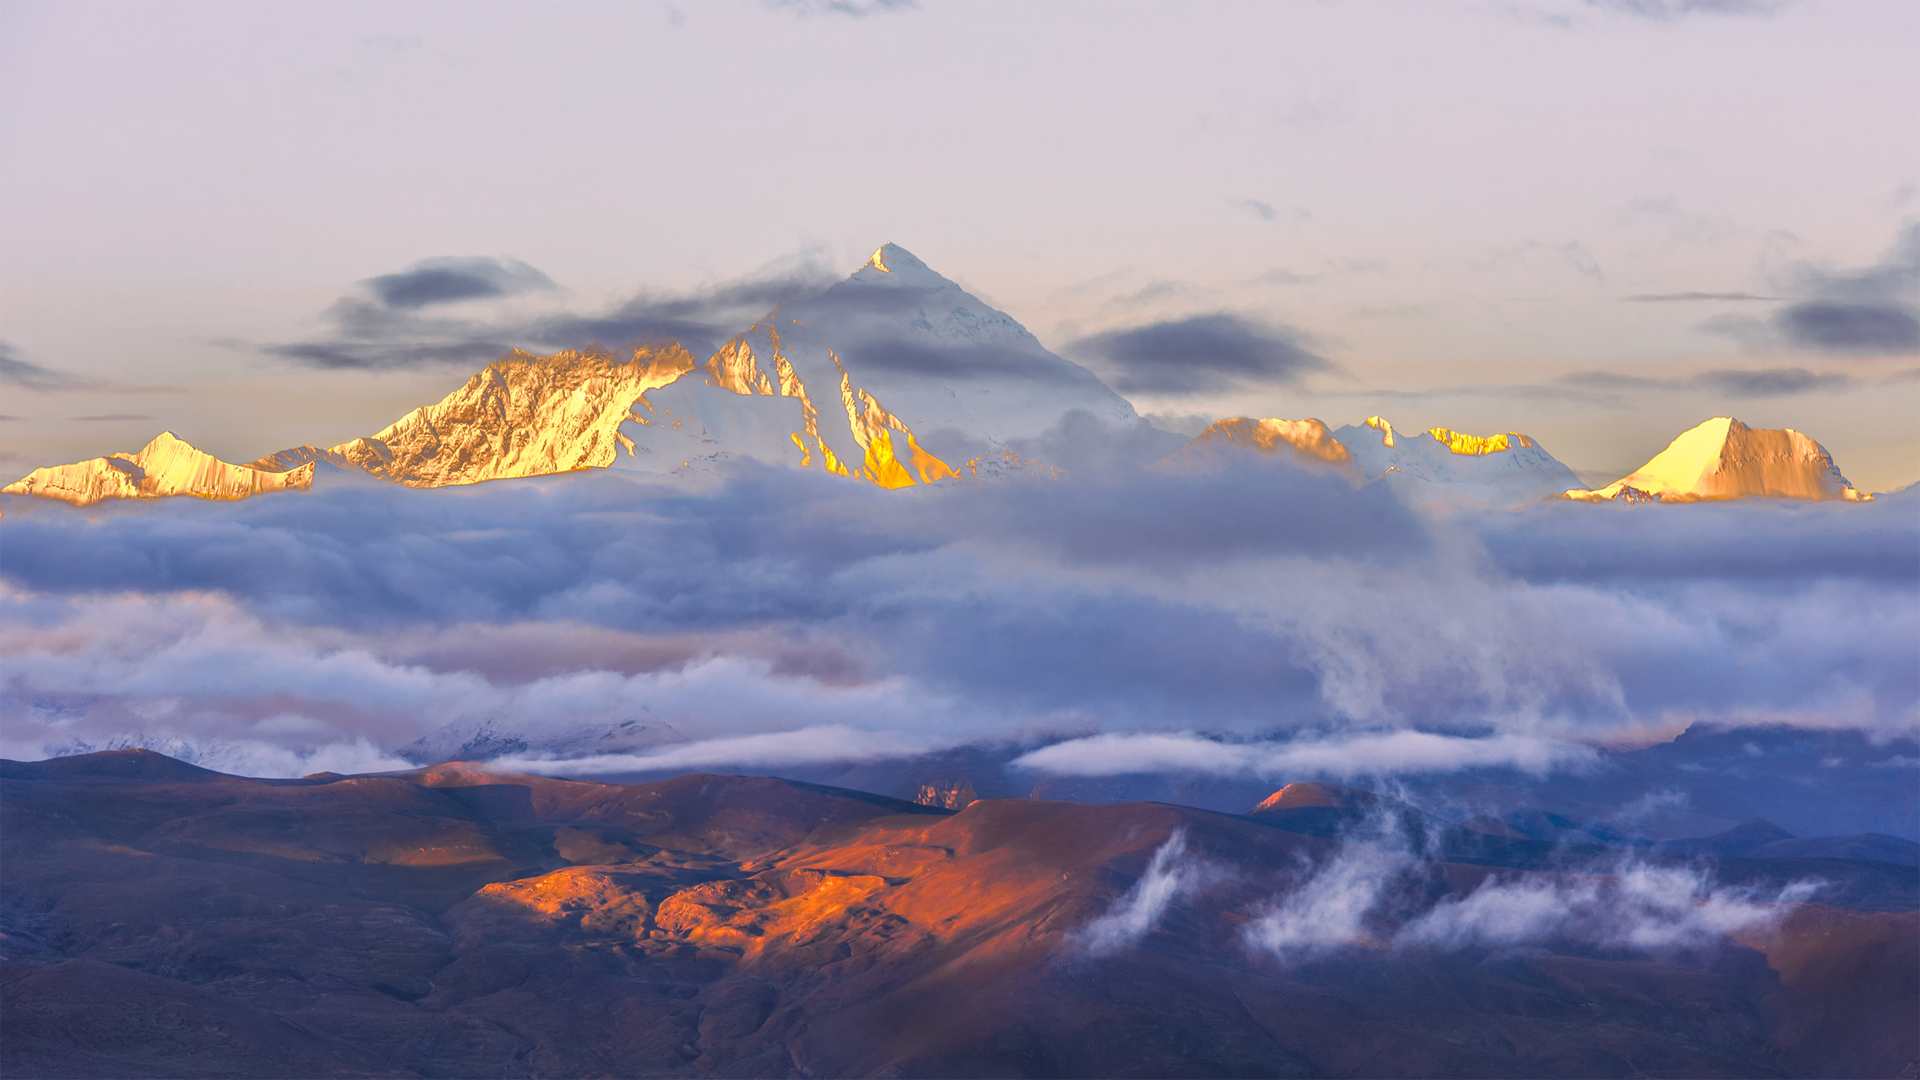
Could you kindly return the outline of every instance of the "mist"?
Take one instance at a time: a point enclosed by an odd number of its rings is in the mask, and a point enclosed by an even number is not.
[[[1850,728],[1885,738],[1919,728],[1920,503],[1895,497],[1863,505],[1567,506],[1438,515],[1403,506],[1388,489],[1280,467],[1179,478],[1125,471],[1086,480],[883,491],[837,479],[743,465],[714,482],[589,474],[421,491],[324,477],[314,491],[222,504],[185,500],[75,508],[7,500],[0,582],[0,688],[6,756],[30,758],[115,745],[154,745],[215,767],[286,773],[323,759],[388,763],[394,750],[451,724],[520,730],[639,719],[671,729],[675,745],[572,763],[578,772],[888,758],[989,741],[1027,746],[1019,767],[1056,775],[1096,776],[1168,769],[1271,778],[1389,776],[1501,765],[1540,775],[1588,767],[1595,742],[1702,721]]]

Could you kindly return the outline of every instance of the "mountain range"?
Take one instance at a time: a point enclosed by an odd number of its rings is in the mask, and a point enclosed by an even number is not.
[[[1535,440],[1518,432],[1476,436],[1439,428],[1408,435],[1380,417],[1331,431],[1318,419],[1226,418],[1191,440],[1156,428],[1090,371],[1052,353],[1014,319],[979,300],[902,248],[888,243],[854,274],[815,297],[779,306],[702,362],[675,341],[655,342],[617,352],[596,346],[539,357],[515,350],[439,402],[416,409],[381,431],[331,447],[296,446],[242,465],[221,462],[165,431],[141,451],[37,469],[0,492],[52,498],[83,506],[109,499],[190,496],[221,500],[307,488],[339,469],[414,487],[437,487],[596,468],[667,475],[706,472],[731,459],[828,472],[886,487],[1058,476],[1085,467],[1157,465],[1180,472],[1247,455],[1335,469],[1357,484],[1383,482],[1411,502],[1518,508],[1545,498],[1635,502],[1743,498],[1862,499],[1818,443],[1793,429],[1766,431],[1720,416],[1687,431],[1640,470],[1592,491]]]

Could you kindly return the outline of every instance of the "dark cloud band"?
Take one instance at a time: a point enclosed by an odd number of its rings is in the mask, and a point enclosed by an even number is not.
[[[1308,374],[1333,370],[1333,364],[1310,349],[1306,336],[1295,330],[1264,326],[1231,314],[1214,313],[1099,334],[1081,340],[1068,347],[1067,353],[1093,360],[1112,375],[1110,382],[1117,391],[1175,395],[1223,391],[1246,385],[1292,385]]]

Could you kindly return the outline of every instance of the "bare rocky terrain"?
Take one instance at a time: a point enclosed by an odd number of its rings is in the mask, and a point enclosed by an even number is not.
[[[1098,804],[990,798],[953,810],[769,777],[692,776],[632,786],[552,780],[448,764],[395,775],[257,781],[214,773],[144,750],[2,765],[4,1074],[23,1077],[1014,1076],[1913,1076],[1920,1058],[1920,871],[1893,863],[1841,858],[1728,857],[1713,865],[1723,882],[1767,883],[1818,877],[1830,886],[1767,925],[1687,948],[1638,949],[1565,940],[1514,948],[1390,946],[1392,928],[1495,877],[1591,878],[1573,850],[1501,830],[1433,825],[1408,806],[1401,819],[1434,834],[1424,856],[1402,868],[1364,936],[1342,947],[1285,957],[1250,948],[1242,928],[1340,850],[1342,815],[1363,816],[1367,797],[1309,784],[1247,816],[1155,803]],[[1183,836],[1191,888],[1119,947],[1092,948],[1086,928],[1136,898],[1173,835]]]

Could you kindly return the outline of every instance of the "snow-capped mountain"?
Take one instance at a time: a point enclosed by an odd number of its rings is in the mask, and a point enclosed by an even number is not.
[[[167,432],[162,432],[137,453],[119,453],[71,464],[35,469],[30,475],[0,490],[6,494],[43,496],[83,506],[114,498],[155,498],[186,494],[211,499],[238,499],[265,492],[308,489],[315,469],[311,463],[293,462],[282,468],[266,469],[223,462]]]
[[[1351,454],[1353,462],[1369,479],[1384,479],[1414,502],[1494,506],[1517,508],[1560,493],[1579,483],[1577,476],[1530,437],[1517,431],[1477,437],[1437,427],[1411,436],[1397,432],[1389,422],[1375,415],[1361,425],[1346,425],[1332,433]]]
[[[1686,431],[1634,473],[1600,489],[1571,488],[1563,492],[1566,498],[1584,501],[1691,501],[1762,497],[1819,500],[1867,501],[1874,497],[1856,491],[1821,445],[1794,429],[1754,429],[1731,417],[1716,417]]]
[[[1360,477],[1349,449],[1334,437],[1324,422],[1312,417],[1304,420],[1229,418],[1214,423],[1180,449],[1154,465],[1157,469],[1180,472],[1202,470],[1241,455],[1266,456],[1320,467],[1331,467]]]
[[[514,477],[536,476],[611,465],[625,440],[617,433],[631,403],[647,390],[670,383],[694,369],[696,360],[676,343],[635,349],[626,359],[604,351],[566,351],[539,359],[518,350],[495,362],[438,403],[416,409],[373,436],[356,439],[325,450],[309,446],[286,450],[253,463],[254,468],[284,468],[302,461],[322,461],[415,487],[438,487]]]
[[[1037,447],[1066,435],[1069,415],[1082,413],[1108,429],[1160,435],[1156,448],[1178,444],[1178,437],[1151,430],[1128,403],[1087,370],[1047,351],[1020,323],[980,301],[897,245],[886,244],[858,271],[820,296],[778,308],[721,348],[699,372],[643,395],[620,432],[634,443],[634,455],[616,460],[615,468],[667,472],[724,455],[844,474],[888,487],[1052,469],[1032,459]]]
[[[583,720],[575,723],[545,723],[531,730],[500,726],[488,718],[453,722],[398,749],[398,756],[424,765],[448,761],[485,761],[518,756],[570,759],[609,754],[625,754],[690,741],[670,725],[654,720],[629,718],[610,721]]]
[[[1440,427],[1408,436],[1378,416],[1331,432],[1318,420],[1228,418],[1189,441],[1153,427],[1091,372],[1048,351],[1031,333],[896,245],[886,244],[848,278],[818,296],[776,308],[703,362],[672,341],[617,353],[597,348],[538,357],[518,350],[494,362],[442,401],[416,409],[374,435],[329,447],[296,446],[243,466],[221,462],[164,432],[142,451],[45,468],[1,490],[88,505],[106,499],[187,495],[223,499],[310,487],[316,470],[341,469],[417,488],[601,468],[657,474],[700,472],[730,458],[819,470],[891,488],[1026,475],[1057,477],[1082,465],[1147,465],[1178,471],[1211,468],[1229,454],[1277,455],[1388,484],[1413,503],[1517,508],[1557,494],[1581,500],[1684,500],[1768,496],[1861,500],[1821,446],[1796,431],[1758,431],[1722,417],[1687,432],[1635,474],[1595,492],[1526,434],[1469,436]]]

